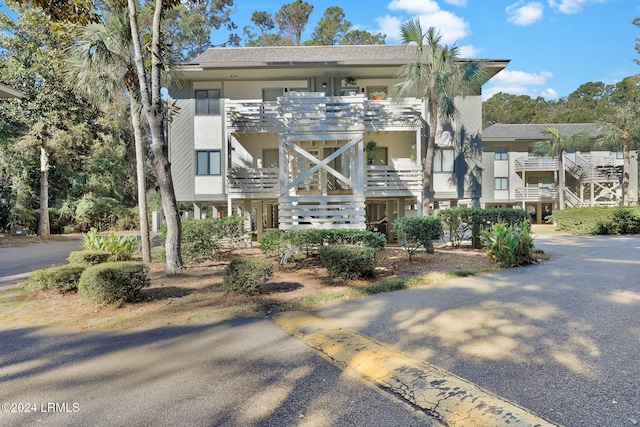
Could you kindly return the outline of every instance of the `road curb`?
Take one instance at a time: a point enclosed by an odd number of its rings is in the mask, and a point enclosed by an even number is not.
[[[342,329],[329,321],[305,312],[291,311],[279,313],[273,316],[274,321],[294,336],[300,338],[308,345],[339,366],[353,371],[365,378],[386,389],[425,411],[434,418],[449,426],[490,426],[494,427],[509,426],[556,426],[525,409],[487,391],[470,382],[429,364],[406,355],[397,350],[358,333]]]

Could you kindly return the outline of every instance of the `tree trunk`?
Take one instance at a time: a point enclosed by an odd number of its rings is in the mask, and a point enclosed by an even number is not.
[[[47,152],[43,145],[41,145],[41,152],[40,161],[41,165],[40,180],[40,200],[38,234],[41,237],[48,237],[50,234],[50,226],[48,204],[49,204],[48,181],[49,157]]]
[[[623,165],[622,188],[622,206],[628,206],[628,190],[629,186],[630,164],[630,159],[629,142],[630,134],[626,129],[622,134],[622,138],[623,158]]]
[[[152,28],[151,59],[151,95],[149,89],[138,28],[137,17],[137,0],[128,0],[129,15],[134,51],[134,59],[139,80],[141,100],[150,129],[152,141],[151,148],[153,156],[153,163],[156,170],[163,206],[164,213],[167,224],[167,232],[165,245],[166,255],[166,273],[171,274],[176,274],[184,268],[181,256],[181,240],[182,236],[179,209],[175,196],[172,179],[163,124],[163,108],[160,89],[161,54],[160,47],[160,22],[163,10],[162,0],[156,0]]]
[[[131,103],[130,108],[130,113],[134,134],[136,157],[136,172],[137,178],[138,200],[140,223],[142,257],[143,262],[147,263],[151,261],[150,250],[149,227],[148,223],[146,193],[144,166],[144,157],[145,159],[144,147],[142,139],[140,117],[137,111],[138,103],[135,98],[135,94],[133,90],[129,90]]]
[[[423,169],[423,189],[422,212],[423,216],[430,216],[431,214],[430,204],[431,198],[431,192],[433,168],[433,163],[437,125],[437,106],[433,107],[429,100],[429,136],[425,154]]]
[[[565,189],[565,185],[564,164],[563,157],[564,153],[561,151],[558,155],[558,171],[559,193],[559,209],[562,210],[565,208],[564,193]]]

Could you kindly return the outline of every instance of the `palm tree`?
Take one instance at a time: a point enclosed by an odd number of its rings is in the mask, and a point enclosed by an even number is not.
[[[458,114],[454,101],[455,96],[477,95],[486,75],[486,68],[481,61],[458,61],[460,50],[455,45],[451,47],[439,45],[443,36],[432,26],[424,33],[418,19],[406,21],[401,25],[400,34],[404,44],[416,43],[415,59],[399,69],[397,76],[400,82],[394,85],[390,93],[391,97],[398,100],[411,96],[419,97],[425,99],[427,104],[427,122],[422,121],[422,125],[428,124],[429,137],[423,165],[423,190],[422,211],[425,216],[430,214],[431,187],[436,134],[438,119],[442,121],[449,120]]]
[[[596,144],[601,147],[616,150],[622,149],[623,153],[622,201],[622,205],[626,206],[628,202],[629,173],[630,169],[630,148],[639,146],[640,138],[640,118],[637,110],[633,103],[627,103],[627,104],[616,108],[613,117],[614,123],[598,123],[598,130],[600,137],[596,140]]]
[[[131,57],[132,43],[126,10],[113,10],[105,16],[103,22],[90,24],[79,29],[73,50],[70,74],[77,90],[98,100],[105,101],[113,98],[114,94],[122,93],[125,89],[129,94],[130,105],[129,109],[134,135],[136,158],[136,169],[141,238],[141,245],[143,262],[150,262],[150,243],[147,210],[144,166],[145,152],[142,136],[142,126],[140,114],[139,89],[135,66]]]
[[[557,157],[558,161],[558,176],[559,198],[559,209],[562,210],[565,206],[564,199],[565,183],[564,162],[563,157],[565,152],[569,150],[577,149],[585,145],[588,140],[588,134],[583,130],[579,131],[566,137],[562,136],[557,128],[548,125],[540,132],[549,138],[533,143],[532,153],[536,155],[542,155],[546,156]]]

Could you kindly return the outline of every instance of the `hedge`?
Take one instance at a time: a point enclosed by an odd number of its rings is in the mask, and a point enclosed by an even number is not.
[[[580,207],[554,211],[551,218],[556,225],[558,231],[564,231],[573,234],[593,234],[597,235],[618,234],[636,234],[640,233],[640,208],[636,207]]]
[[[111,253],[107,251],[93,250],[85,250],[81,251],[74,251],[70,252],[68,259],[69,263],[73,264],[89,266],[107,262],[111,260]]]
[[[44,290],[56,290],[69,292],[73,292],[77,291],[80,279],[86,267],[83,265],[61,265],[35,271],[32,275],[27,278],[24,288],[28,291],[33,292]]]
[[[138,296],[140,289],[150,286],[150,281],[147,276],[148,269],[141,263],[126,261],[121,262],[108,262],[89,267],[83,272],[78,285],[78,294],[82,297],[91,301],[101,303],[107,303],[121,301],[133,301]]]
[[[262,259],[250,258],[233,258],[224,270],[223,285],[223,289],[230,292],[254,294],[263,292],[265,284],[273,274],[273,265],[271,261]]]
[[[340,277],[344,279],[351,279],[374,276],[376,264],[376,253],[373,248],[354,245],[332,245],[321,247],[319,254],[329,274],[334,277]]]

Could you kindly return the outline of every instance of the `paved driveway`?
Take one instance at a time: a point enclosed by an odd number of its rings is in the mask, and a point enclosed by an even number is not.
[[[632,426],[635,420],[640,421],[640,266],[640,236],[618,237],[539,235],[535,244],[554,258],[539,265],[503,271],[480,277],[458,279],[427,288],[406,290],[338,304],[316,311],[321,316],[330,318],[336,323],[397,347],[412,355],[463,377],[552,421],[569,426]]]

